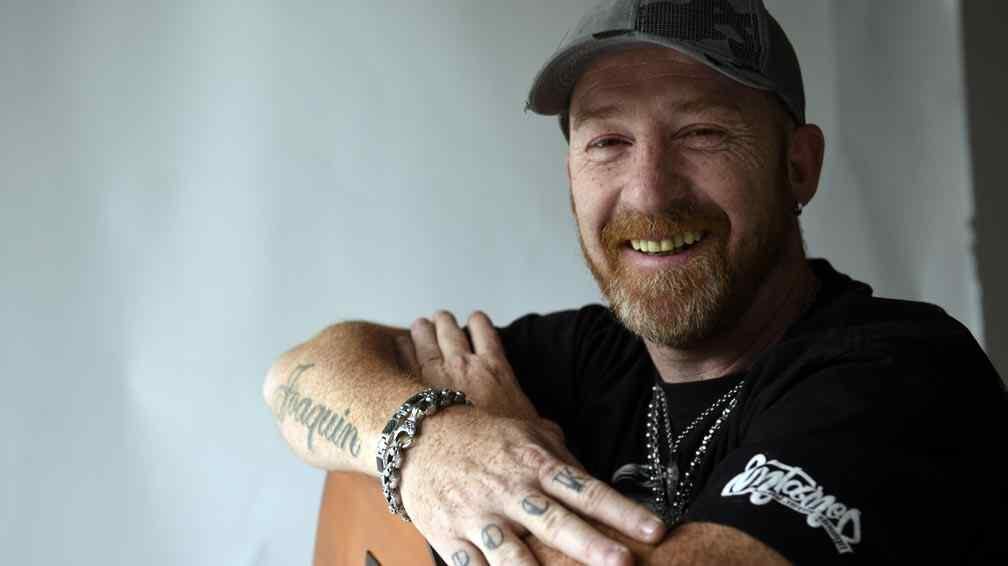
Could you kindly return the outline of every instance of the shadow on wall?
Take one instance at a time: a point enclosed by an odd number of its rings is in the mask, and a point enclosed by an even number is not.
[[[1008,238],[1008,227],[1001,216],[1008,210],[1008,180],[1003,157],[1003,129],[1008,120],[1008,72],[1003,55],[1003,22],[1008,21],[1008,3],[1003,0],[972,0],[962,2],[963,47],[965,57],[968,112],[975,208],[975,254],[981,289],[986,351],[1004,379],[1008,380],[1008,266],[1004,260]]]

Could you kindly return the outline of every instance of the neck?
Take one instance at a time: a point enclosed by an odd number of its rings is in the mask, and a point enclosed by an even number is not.
[[[788,250],[787,258],[772,269],[758,290],[750,306],[730,329],[689,348],[674,348],[646,341],[646,346],[661,377],[666,383],[679,383],[718,378],[747,369],[759,354],[780,340],[790,326],[800,318],[815,292],[817,281],[804,256],[799,242],[797,250]]]

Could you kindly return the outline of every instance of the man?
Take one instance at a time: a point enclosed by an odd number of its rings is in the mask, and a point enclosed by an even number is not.
[[[990,451],[1006,429],[1002,382],[967,330],[935,306],[872,298],[870,288],[834,271],[824,260],[806,260],[797,216],[817,191],[824,150],[823,132],[807,122],[798,60],[780,27],[759,1],[608,1],[589,13],[533,83],[529,104],[535,112],[558,116],[569,145],[567,172],[583,255],[609,303],[541,316],[531,314],[497,330],[483,313],[472,314],[464,331],[446,311],[415,322],[409,330],[356,322],[337,324],[282,356],[270,371],[263,391],[289,444],[310,464],[377,475],[375,453],[391,508],[408,515],[448,564],[561,563],[567,557],[591,564],[762,564],[906,561],[978,562],[993,556],[988,536],[1005,523],[991,518],[1005,494]],[[412,397],[429,385],[462,391],[473,405],[447,394],[430,403],[415,436],[393,412],[424,403]]]

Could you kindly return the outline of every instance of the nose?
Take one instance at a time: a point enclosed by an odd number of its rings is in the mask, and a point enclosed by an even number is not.
[[[681,158],[667,142],[656,140],[638,144],[638,149],[632,160],[632,172],[628,183],[625,187],[622,195],[623,205],[642,213],[656,213],[667,210],[676,203],[680,203],[688,198],[690,190],[687,178],[683,175],[684,167]]]

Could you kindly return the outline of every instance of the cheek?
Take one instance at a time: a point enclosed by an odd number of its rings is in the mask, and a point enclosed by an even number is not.
[[[720,163],[706,168],[702,179],[697,179],[696,187],[701,187],[702,198],[708,201],[726,217],[728,233],[724,235],[729,253],[733,254],[738,252],[754,234],[754,230],[764,221],[763,206],[759,198],[759,189],[746,173]]]
[[[698,186],[704,187],[708,197],[715,202],[735,221],[737,217],[747,215],[768,205],[775,197],[771,192],[777,190],[778,183],[775,157],[770,146],[757,144],[755,139],[745,138],[744,142],[732,143],[730,147],[723,151],[708,155],[694,154],[689,161],[689,169]]]
[[[613,213],[618,192],[604,190],[605,184],[592,179],[588,174],[580,177],[572,177],[571,194],[571,206],[583,238],[588,245],[592,247],[599,241],[602,228]]]

